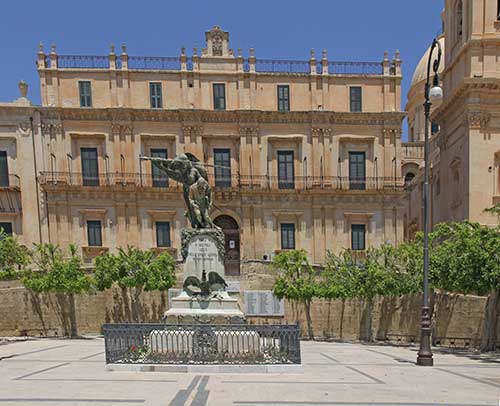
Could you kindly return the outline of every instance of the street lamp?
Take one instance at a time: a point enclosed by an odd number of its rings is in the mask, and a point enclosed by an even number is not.
[[[423,299],[420,346],[417,359],[417,365],[424,366],[433,366],[433,355],[431,349],[430,334],[431,336],[431,317],[429,305],[429,288],[428,284],[429,262],[429,240],[428,236],[429,232],[429,131],[430,120],[429,119],[432,103],[442,99],[443,97],[443,91],[439,84],[438,70],[440,65],[442,54],[441,46],[438,40],[434,39],[430,50],[427,68],[427,77],[425,87],[425,100],[424,105],[425,121],[424,160],[423,211],[423,229],[424,237],[423,260],[424,274]],[[432,86],[430,82],[431,74],[431,63],[434,76]],[[436,47],[438,51],[437,56],[432,63],[433,54]]]

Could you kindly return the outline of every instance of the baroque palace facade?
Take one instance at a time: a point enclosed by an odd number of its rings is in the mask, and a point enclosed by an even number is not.
[[[412,154],[415,146],[401,144],[401,63],[398,52],[390,61],[387,52],[380,62],[329,62],[325,50],[317,60],[313,50],[308,61],[258,60],[252,48],[247,59],[229,49],[229,34],[218,27],[206,32],[206,48],[188,57],[183,48],[180,57],[130,57],[124,45],[119,56],[112,46],[108,56],[59,56],[54,45],[47,55],[41,46],[37,58],[42,106],[32,106],[26,97],[27,87],[21,82],[21,99],[0,105],[0,225],[19,236],[22,243],[51,242],[63,246],[78,244],[89,263],[97,254],[126,245],[169,251],[176,255],[180,245],[180,229],[187,226],[180,187],[139,157],[144,156],[170,157],[189,151],[208,165],[215,197],[214,220],[225,231],[230,273],[238,273],[240,259],[269,259],[281,249],[305,248],[315,263],[322,263],[328,250],[337,252],[346,247],[362,252],[369,247],[404,239],[405,190],[401,168],[404,149]]]
[[[500,0],[446,0],[442,14],[443,33],[440,37],[443,53],[440,77],[445,98],[439,105],[433,106],[431,117],[432,123],[430,145],[430,190],[432,213],[431,226],[441,222],[468,220],[494,226],[499,222],[496,217],[483,211],[500,202],[500,72],[498,60],[500,56]],[[410,131],[415,137],[415,141],[421,143],[425,126],[422,106],[428,56],[427,52],[418,66],[408,96],[407,108]],[[423,227],[423,214],[421,210],[423,173],[422,164],[419,170],[408,165],[402,170],[417,175],[408,186],[408,196],[406,237],[410,238]]]

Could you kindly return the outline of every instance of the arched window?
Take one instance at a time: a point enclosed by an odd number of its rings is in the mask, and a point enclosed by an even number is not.
[[[415,174],[411,172],[408,172],[405,176],[405,185],[407,185],[412,181],[415,176]]]
[[[456,26],[457,40],[458,40],[462,37],[463,31],[463,4],[462,0],[459,0],[456,7]]]

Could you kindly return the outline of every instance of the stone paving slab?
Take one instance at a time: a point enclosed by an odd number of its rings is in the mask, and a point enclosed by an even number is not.
[[[104,360],[104,344],[101,338],[79,340],[47,339],[14,342],[0,346],[0,405],[30,406],[35,405],[144,405],[197,406],[206,405],[259,406],[286,405],[307,406],[311,405],[372,406],[499,406],[500,388],[500,363],[494,358],[475,359],[471,356],[435,353],[435,368],[423,368],[415,365],[416,348],[408,348],[354,344],[302,342],[303,372],[298,374],[282,373],[223,373],[202,371],[178,373],[170,372],[154,372],[106,371]]]

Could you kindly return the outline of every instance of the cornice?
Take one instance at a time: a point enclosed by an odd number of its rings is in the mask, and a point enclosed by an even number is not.
[[[457,87],[453,94],[442,103],[436,110],[432,112],[431,117],[432,121],[441,122],[448,113],[455,110],[454,108],[458,101],[468,93],[474,91],[500,91],[500,79],[488,78],[465,78]]]
[[[405,112],[387,112],[359,113],[311,111],[283,112],[252,110],[237,110],[223,111],[201,110],[158,110],[123,108],[86,109],[80,108],[43,107],[40,109],[42,120],[47,119],[94,121],[130,122],[139,121],[184,123],[200,126],[204,123],[237,123],[244,127],[258,127],[259,123],[272,124],[349,125],[365,125],[400,126],[406,114]]]

